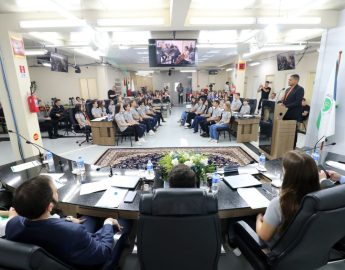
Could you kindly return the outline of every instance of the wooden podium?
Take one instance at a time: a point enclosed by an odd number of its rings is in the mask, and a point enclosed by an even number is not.
[[[296,120],[282,120],[287,110],[287,108],[276,103],[272,101],[263,101],[262,106],[262,115],[260,123],[260,128],[259,147],[264,153],[268,159],[274,159],[282,157],[288,151],[293,150],[296,130]]]

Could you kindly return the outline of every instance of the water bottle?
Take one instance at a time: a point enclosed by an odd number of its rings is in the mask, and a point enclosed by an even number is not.
[[[266,158],[264,154],[265,153],[262,153],[259,158],[259,169],[263,169],[264,171],[265,167],[265,164]]]
[[[220,178],[219,174],[215,173],[214,173],[212,177],[212,185],[211,189],[213,194],[217,194],[219,189],[219,184]]]
[[[153,178],[154,173],[153,169],[153,165],[151,161],[151,159],[149,159],[147,165],[147,174],[149,179]]]
[[[48,171],[51,172],[55,172],[55,168],[53,156],[51,152],[47,152],[46,155],[46,162],[48,166]]]
[[[85,166],[84,161],[81,156],[79,156],[77,162],[78,174],[83,174],[85,171]]]
[[[312,154],[311,156],[314,160],[316,163],[316,165],[319,165],[320,155],[318,152],[318,151],[315,150]]]

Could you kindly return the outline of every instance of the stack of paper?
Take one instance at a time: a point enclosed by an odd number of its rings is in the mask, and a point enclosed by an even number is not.
[[[267,207],[269,205],[270,201],[264,196],[255,188],[240,188],[238,189],[237,190],[238,194],[241,196],[252,209],[263,208]]]
[[[258,174],[257,165],[258,164],[251,164],[246,166],[240,167],[238,167],[238,174]]]
[[[137,175],[114,175],[111,179],[111,186],[122,188],[127,188],[131,189],[135,188],[140,179],[141,178]]]
[[[24,163],[19,165],[13,166],[11,168],[12,172],[19,172],[25,170],[41,165],[42,163],[36,160],[34,161],[32,161]]]
[[[80,195],[84,195],[93,193],[101,191],[106,190],[111,186],[109,180],[104,180],[100,181],[83,184],[81,185],[80,194]]]
[[[121,189],[113,187],[110,187],[105,191],[103,195],[100,199],[96,204],[95,206],[98,207],[111,208],[115,208],[119,207],[120,203],[122,203],[128,191],[127,189]]]

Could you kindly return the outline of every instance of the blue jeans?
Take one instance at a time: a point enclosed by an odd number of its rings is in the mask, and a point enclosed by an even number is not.
[[[194,132],[198,132],[199,127],[199,123],[203,121],[205,119],[207,119],[203,116],[196,116],[194,119],[193,123],[192,124],[192,128],[194,128]]]
[[[184,111],[181,116],[181,124],[184,125],[186,121],[188,113],[189,112]]]
[[[218,140],[219,134],[217,131],[217,128],[222,128],[229,127],[229,124],[214,124],[210,126],[209,125],[209,129],[210,137],[215,140]]]

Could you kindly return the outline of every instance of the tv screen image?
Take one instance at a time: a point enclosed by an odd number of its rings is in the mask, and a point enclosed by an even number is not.
[[[150,55],[150,66],[195,66],[196,60],[196,40],[151,40],[150,45],[151,45],[151,49],[149,49]]]
[[[284,53],[277,55],[277,61],[278,71],[286,70],[290,70],[295,69],[295,56],[294,52],[287,52],[289,53]]]
[[[51,71],[64,72],[68,72],[68,58],[67,56],[56,53],[51,53],[50,59],[51,65]]]

